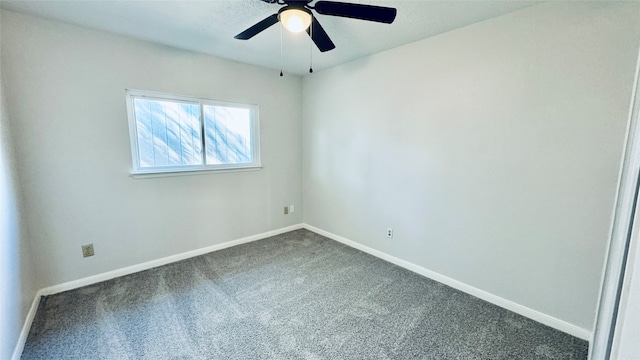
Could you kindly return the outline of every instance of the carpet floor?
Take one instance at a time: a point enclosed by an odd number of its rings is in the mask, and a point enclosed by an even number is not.
[[[306,230],[298,230],[289,233],[207,254],[168,265],[42,298],[22,355],[22,359],[565,359],[586,359],[588,343],[349,247]]]

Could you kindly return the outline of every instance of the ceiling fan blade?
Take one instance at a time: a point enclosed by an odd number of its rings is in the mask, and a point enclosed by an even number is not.
[[[306,30],[314,42],[321,52],[325,52],[331,50],[335,48],[335,44],[331,40],[326,32],[320,24],[315,17],[313,17],[311,26]]]
[[[252,26],[234,37],[236,39],[245,40],[249,39],[271,26],[278,22],[278,14],[274,14],[270,16]]]
[[[372,21],[390,24],[394,21],[397,12],[395,8],[385,7],[370,5],[348,3],[328,1],[318,1],[314,6],[316,11],[320,14],[358,19]]]

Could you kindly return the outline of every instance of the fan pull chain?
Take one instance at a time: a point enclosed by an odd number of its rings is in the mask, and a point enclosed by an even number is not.
[[[311,23],[309,26],[309,74],[313,74],[313,15],[311,15]]]
[[[283,36],[282,25],[280,25],[280,43],[281,47],[280,56],[280,62],[281,68],[279,76],[280,75],[281,78],[283,75],[283,70],[282,72],[283,64]]]

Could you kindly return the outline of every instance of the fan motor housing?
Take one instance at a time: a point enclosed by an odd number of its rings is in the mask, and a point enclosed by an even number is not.
[[[306,7],[302,6],[293,5],[289,4],[289,5],[282,7],[278,12],[278,18],[280,18],[280,14],[281,14],[285,11],[294,9],[297,10],[303,11],[313,16],[312,12],[308,9]]]

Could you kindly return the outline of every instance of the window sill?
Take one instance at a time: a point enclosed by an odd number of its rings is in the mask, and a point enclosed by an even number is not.
[[[254,171],[258,171],[262,169],[262,166],[253,166],[251,167],[232,168],[222,169],[206,169],[184,170],[176,170],[162,171],[160,170],[144,172],[130,172],[129,176],[135,179],[153,178],[164,177],[186,176],[199,175],[203,175],[217,173],[239,172]]]

